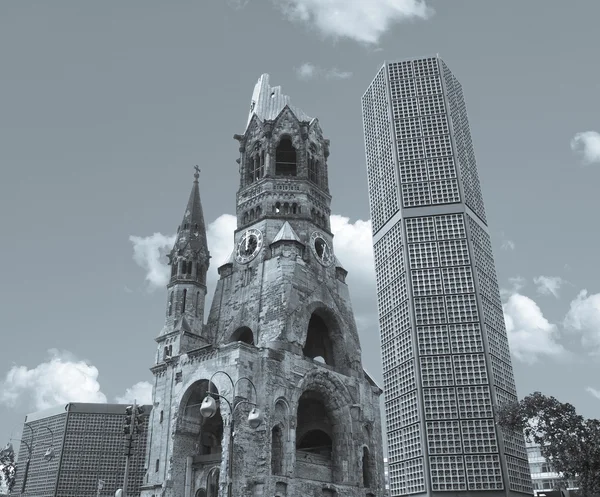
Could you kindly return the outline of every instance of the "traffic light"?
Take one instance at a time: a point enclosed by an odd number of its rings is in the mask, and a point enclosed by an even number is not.
[[[132,422],[133,406],[128,406],[125,410],[125,414],[126,416],[124,422],[123,433],[126,435],[130,435],[133,433],[132,428]]]
[[[141,433],[141,432],[143,428],[143,415],[144,411],[142,407],[140,406],[136,406],[135,411],[132,416],[133,420],[133,432],[137,434]]]
[[[124,455],[128,457],[132,456],[133,448],[133,437],[128,437],[125,441],[124,448]]]

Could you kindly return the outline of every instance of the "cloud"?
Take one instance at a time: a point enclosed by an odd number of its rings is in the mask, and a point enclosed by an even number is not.
[[[344,38],[367,44],[376,44],[381,36],[395,24],[400,22],[421,19],[426,19],[433,14],[433,9],[427,6],[424,0],[272,0],[283,12],[285,17],[292,21],[307,24],[315,28],[324,35],[335,39]]]
[[[565,283],[562,278],[558,277],[538,276],[540,277],[534,277],[533,281],[537,286],[537,290],[540,294],[545,295],[552,295],[557,298],[559,297],[559,290],[561,286]]]
[[[600,293],[596,294],[588,295],[587,290],[582,290],[574,300],[570,303],[570,308],[565,317],[564,322],[565,327],[582,334],[582,344],[589,349],[592,354],[600,354]]]
[[[509,282],[511,286],[509,289],[503,288],[500,289],[500,294],[503,299],[507,299],[513,294],[517,293],[526,285],[526,281],[522,276],[518,276],[508,278],[508,282]]]
[[[503,306],[505,323],[510,344],[511,354],[520,361],[531,364],[536,363],[541,356],[560,357],[567,351],[555,340],[558,332],[557,327],[546,319],[539,307],[531,298],[514,292]]]
[[[125,393],[121,396],[115,397],[115,402],[122,404],[127,404],[131,403],[135,400],[138,405],[148,405],[152,404],[152,384],[146,381],[141,381],[126,389]]]
[[[148,283],[148,289],[151,291],[165,287],[169,280],[170,273],[168,268],[166,256],[173,247],[175,240],[175,235],[167,236],[160,233],[156,233],[146,237],[130,236],[129,239],[133,244],[133,248],[134,252],[133,257],[135,262],[146,271],[145,279]]]
[[[319,77],[323,77],[328,80],[338,80],[347,79],[352,76],[352,72],[342,71],[336,68],[327,69],[321,68],[311,63],[307,62],[294,69],[299,79],[307,81]]]
[[[501,232],[500,235],[502,240],[501,245],[501,249],[507,251],[514,251],[516,247],[516,245],[514,241],[510,240],[505,236],[504,232]]]
[[[594,131],[578,132],[571,141],[570,146],[573,151],[582,155],[583,163],[585,164],[600,163],[600,133]]]
[[[589,393],[596,398],[600,400],[600,390],[588,386],[585,390]]]
[[[8,372],[4,380],[0,385],[0,402],[11,407],[16,406],[19,402],[24,401],[35,409],[40,410],[71,402],[92,402],[103,403],[107,401],[106,397],[101,391],[98,381],[99,369],[84,361],[78,360],[68,352],[49,349],[50,359],[46,362],[42,363],[31,369],[24,366],[14,365]]]

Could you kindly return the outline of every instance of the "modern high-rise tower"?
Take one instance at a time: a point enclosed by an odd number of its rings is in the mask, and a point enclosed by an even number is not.
[[[384,64],[362,98],[362,106],[382,348],[391,496],[452,491],[454,495],[509,495],[533,493],[523,435],[504,431],[495,425],[495,407],[517,398],[496,273],[465,104],[460,84],[439,56]]]

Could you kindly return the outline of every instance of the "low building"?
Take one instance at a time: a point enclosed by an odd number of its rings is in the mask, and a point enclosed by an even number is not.
[[[542,455],[540,446],[536,444],[528,442],[526,443],[528,460],[530,468],[535,497],[550,497],[550,492],[558,488],[562,481],[561,475],[553,470],[548,462]],[[569,480],[566,484],[568,490],[572,491],[578,488],[576,482]]]
[[[116,490],[123,486],[126,438],[123,432],[126,405],[116,404],[72,403],[26,415],[17,461],[17,478],[11,495],[35,497],[103,497],[114,496]],[[141,406],[143,411],[142,418],[142,434],[134,437],[129,475],[129,495],[138,495],[145,471],[146,430],[151,406]]]

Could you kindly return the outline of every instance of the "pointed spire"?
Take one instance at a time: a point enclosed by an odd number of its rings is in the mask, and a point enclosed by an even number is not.
[[[262,121],[275,119],[285,107],[287,105],[297,117],[299,121],[305,121],[309,122],[313,120],[300,109],[290,104],[290,97],[282,93],[281,86],[271,87],[269,83],[269,74],[262,74],[255,86],[252,97],[247,125],[248,126],[254,114]]]
[[[178,232],[178,237],[174,248],[180,251],[184,250],[188,247],[196,251],[200,250],[208,253],[206,235],[206,231],[199,189],[199,176],[200,170],[198,166],[195,166],[194,181],[185,212],[180,226]]]

